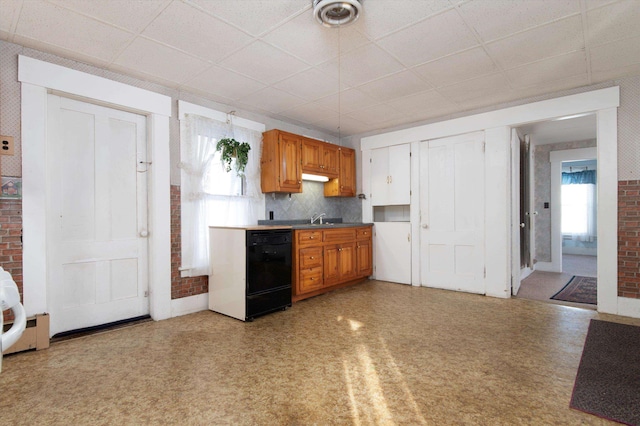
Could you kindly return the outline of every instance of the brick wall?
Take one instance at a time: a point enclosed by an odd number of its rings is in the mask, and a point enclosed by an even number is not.
[[[208,276],[181,278],[179,268],[181,264],[181,219],[180,196],[180,187],[173,185],[171,187],[171,298],[176,299],[208,292]]]
[[[619,248],[618,255],[618,296],[632,298],[640,298],[640,180],[632,181],[619,181],[618,196],[618,244]]]
[[[22,298],[23,291],[22,244],[21,238],[22,222],[22,205],[21,200],[10,200],[4,199],[0,201],[0,266],[11,274],[18,287]],[[13,319],[10,311],[5,311],[5,320]]]

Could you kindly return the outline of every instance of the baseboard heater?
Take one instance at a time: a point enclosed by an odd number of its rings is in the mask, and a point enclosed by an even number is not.
[[[26,328],[20,339],[12,346],[4,351],[3,350],[3,355],[34,349],[39,350],[49,348],[49,314],[40,314],[35,316],[27,318]],[[11,327],[13,321],[9,321],[4,325],[7,330]]]

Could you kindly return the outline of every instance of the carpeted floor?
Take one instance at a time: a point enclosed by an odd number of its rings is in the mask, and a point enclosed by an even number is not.
[[[578,303],[585,303],[593,305],[597,305],[597,278],[593,277],[573,276],[566,285],[558,292],[551,297],[551,299]]]
[[[167,424],[220,425],[421,425],[603,425],[614,424],[568,407],[589,321],[594,318],[640,325],[640,320],[514,298],[502,299],[455,292],[372,281],[299,302],[287,311],[274,313],[248,324],[208,311],[157,322],[147,322],[130,327],[52,344],[48,350],[27,352],[5,357],[0,378],[0,411],[3,425]]]
[[[572,277],[574,275],[586,276],[588,277],[597,275],[597,258],[593,256],[563,255],[563,273],[536,271],[522,281],[517,297],[526,299],[542,301],[549,303],[560,304],[588,309],[595,309],[594,305],[583,303],[576,303],[551,299],[551,297],[563,288]]]
[[[640,425],[640,327],[592,319],[589,328],[575,383],[570,407],[605,418],[614,420],[631,425]]]

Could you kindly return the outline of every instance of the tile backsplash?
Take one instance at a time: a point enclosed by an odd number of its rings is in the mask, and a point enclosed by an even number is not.
[[[273,210],[273,220],[280,220],[310,219],[313,214],[326,213],[326,217],[338,218],[342,218],[344,222],[358,222],[362,221],[362,201],[355,197],[324,197],[324,183],[309,181],[303,181],[303,193],[284,194],[280,193],[270,194],[265,194],[266,202],[266,212],[265,217],[269,219],[269,212]]]

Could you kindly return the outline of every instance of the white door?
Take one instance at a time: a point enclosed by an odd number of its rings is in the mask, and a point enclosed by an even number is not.
[[[421,272],[421,285],[484,294],[484,229],[485,225],[484,202],[484,132],[470,134],[422,142],[420,149],[420,205],[421,221],[420,244]]]
[[[405,284],[411,284],[411,224],[408,222],[376,222],[374,226],[374,231],[375,279],[379,280]]]
[[[521,155],[520,150],[520,141],[516,129],[512,129],[511,142],[511,187],[512,215],[511,219],[512,231],[512,238],[511,245],[512,255],[511,275],[512,295],[517,295],[520,287],[521,279],[521,231],[524,226],[520,219],[521,213],[521,208],[520,195],[521,189],[520,172],[521,164],[520,159]]]
[[[149,307],[147,295],[148,285],[147,245],[146,120],[143,116],[56,96],[48,96],[47,176],[47,253],[49,264],[48,288],[51,334],[98,325],[149,314]]]

